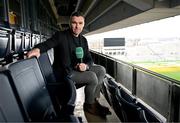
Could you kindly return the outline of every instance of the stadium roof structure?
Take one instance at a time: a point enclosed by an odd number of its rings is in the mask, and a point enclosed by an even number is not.
[[[132,26],[157,20],[173,16],[179,15],[180,13],[180,1],[178,0],[49,0],[50,3],[57,20],[58,24],[59,25],[61,29],[67,28],[68,26],[69,18],[70,14],[74,11],[80,11],[84,14],[86,21],[86,25],[84,31],[85,34],[95,34],[113,30],[127,27]]]

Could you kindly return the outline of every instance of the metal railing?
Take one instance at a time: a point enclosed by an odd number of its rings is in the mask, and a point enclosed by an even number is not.
[[[165,76],[160,74],[132,64],[116,59],[100,53],[93,51],[91,51],[93,59],[96,64],[99,64],[105,67],[107,71],[107,73],[113,77],[117,83],[119,83],[131,93],[131,94],[144,102],[164,117],[166,118],[167,122],[176,122],[180,121],[180,92],[180,88],[179,81]]]

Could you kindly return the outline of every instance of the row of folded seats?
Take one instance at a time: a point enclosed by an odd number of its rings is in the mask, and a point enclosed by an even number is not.
[[[119,85],[117,83],[115,80],[108,76],[107,76],[104,81],[104,86],[103,92],[110,105],[111,105],[119,118],[122,122],[146,122],[144,123],[153,122],[164,122],[154,114],[152,111],[139,101],[131,94],[125,89]]]
[[[54,76],[49,55],[48,56],[48,52],[43,53],[38,59],[35,57],[28,59],[24,57],[26,52],[30,50],[34,46],[42,41],[42,36],[40,39],[40,35],[34,34],[27,32],[22,32],[0,27],[0,122],[23,122],[36,121],[47,122],[51,121],[74,122],[81,122],[81,118],[74,116],[74,111],[76,95],[76,88],[73,81],[67,78],[64,82],[57,82]]]
[[[50,61],[47,62],[41,61],[47,59],[47,55],[46,53],[39,59],[34,57],[29,59],[20,60],[6,65],[0,68],[0,122],[27,122],[32,121],[32,122],[36,121],[47,122],[51,121],[70,122],[80,122],[80,119],[73,115],[75,104],[76,94],[76,90],[73,82],[67,78],[66,82],[56,82],[54,77],[52,73],[52,68],[51,70],[50,65],[48,69],[41,68],[45,65],[47,66],[50,62]],[[66,94],[66,101],[62,97],[65,92]]]
[[[25,32],[12,29],[1,27],[0,28],[0,60],[0,64],[3,65],[12,62],[14,60],[19,59],[23,59],[26,53],[31,49],[37,44],[46,40],[47,38],[47,36],[37,34],[29,32]]]

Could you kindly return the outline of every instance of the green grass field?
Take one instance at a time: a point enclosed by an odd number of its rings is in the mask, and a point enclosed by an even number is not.
[[[177,80],[180,81],[180,61],[170,61],[166,62],[146,62],[132,63],[137,65],[143,67],[150,70],[164,75]]]
[[[176,72],[172,72],[160,73],[171,78],[173,78],[180,81],[180,71]]]

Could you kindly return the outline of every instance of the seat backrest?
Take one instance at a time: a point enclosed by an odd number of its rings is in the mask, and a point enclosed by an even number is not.
[[[10,54],[11,50],[12,37],[11,33],[11,29],[4,28],[0,28],[0,62],[2,60],[6,60],[5,57],[6,57]]]
[[[114,96],[116,88],[118,88],[118,86],[114,80],[113,79],[106,76],[104,79],[104,84],[103,82],[104,86],[104,93],[107,95],[105,95],[107,99],[111,106],[112,104],[112,106],[117,102],[114,102],[114,97],[116,96]]]
[[[16,98],[10,84],[10,81],[12,81],[12,78],[10,78],[9,73],[8,71],[1,71],[0,74],[0,122],[24,122],[23,113],[21,111],[23,110],[21,110],[17,100],[16,99]]]
[[[32,42],[31,37],[31,33],[27,32],[25,32],[24,35],[24,51],[29,51],[31,47],[31,40]]]
[[[163,123],[163,120],[162,120],[158,117],[151,111],[145,106],[141,103],[139,102],[137,102],[137,105],[143,109],[145,111],[146,117],[148,121],[149,122],[159,123],[157,122],[162,123]]]
[[[53,119],[53,118],[56,114],[53,106],[47,89],[46,88],[45,81],[43,77],[36,58],[34,57],[32,57],[34,58],[21,60],[11,64],[7,65],[6,68],[10,71],[14,82],[12,82],[12,84],[17,91],[26,113],[29,120],[30,121],[49,121]]]
[[[40,57],[38,58],[40,69],[41,67],[42,74],[44,75],[44,79],[45,78],[47,83],[46,84],[48,89],[50,93],[51,98],[56,111],[59,114],[61,112],[59,107],[60,107],[59,100],[56,95],[57,94],[59,95],[63,93],[61,93],[56,91],[56,90],[60,90],[59,91],[63,89],[64,87],[61,85],[56,85],[54,84],[53,83],[57,82],[56,81],[55,77],[53,73],[53,69],[52,69],[48,54],[45,52],[46,53],[42,53]],[[58,96],[59,98],[62,96]],[[60,84],[62,83],[57,83]],[[53,85],[51,85],[51,84],[53,84]],[[58,101],[59,103],[57,103]]]
[[[11,39],[12,35],[11,34],[11,30],[9,29],[4,28],[0,28],[0,58],[4,57],[10,53],[11,48],[10,44],[11,46]]]
[[[39,43],[40,43],[40,35],[38,34],[33,33],[32,36],[31,48],[32,47],[33,47]]]
[[[43,52],[45,53],[42,53],[38,59],[40,64],[39,64],[43,74],[44,74],[45,78],[48,83],[49,83],[53,82],[52,83],[56,82],[56,79],[53,73],[53,71],[49,57],[47,52]]]
[[[115,81],[111,78],[107,78],[107,81],[105,81],[105,85],[109,92],[111,93],[115,93],[116,88],[118,88],[119,87]]]
[[[22,53],[24,49],[24,32],[20,31],[15,31],[13,37],[13,44],[12,42],[13,46],[14,53]]]
[[[123,114],[123,118],[122,121],[127,122],[148,122],[146,118],[146,116],[144,110],[143,110],[137,105],[136,104],[134,98],[133,98],[129,95],[121,88],[117,89],[116,90],[115,98],[116,96],[118,103],[119,101],[119,105],[123,113],[121,114]]]
[[[76,89],[74,83],[71,79],[67,78],[64,82],[57,82],[55,77],[54,74],[53,69],[51,64],[50,59],[47,52],[45,52],[41,54],[41,55],[38,59],[41,70],[44,76],[47,81],[48,90],[49,89],[51,93],[52,91],[50,90],[58,90],[54,92],[52,94],[53,98],[55,96],[59,96],[57,97],[61,100],[57,100],[65,107],[61,107],[63,108],[63,112],[70,113],[68,114],[73,114],[74,110],[75,103],[76,97]],[[50,84],[58,86],[58,88],[53,88],[55,87]]]
[[[63,116],[65,121],[78,122],[77,117],[74,116],[74,112],[76,96],[76,88],[74,83],[70,78],[66,78],[63,82],[60,82],[56,81],[53,70],[48,53],[47,52],[43,52],[38,59],[41,70],[44,76],[47,81],[47,87],[50,93],[51,97],[52,100],[55,107],[55,109],[58,114],[58,116]],[[58,110],[59,105],[61,105],[61,107],[60,111]],[[59,102],[59,104],[55,103],[58,102]]]
[[[12,52],[13,56],[13,59],[14,61],[20,59],[24,59],[24,32],[16,30],[13,30],[12,46],[12,48],[13,54]]]

